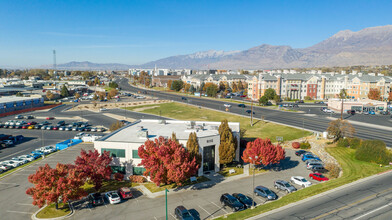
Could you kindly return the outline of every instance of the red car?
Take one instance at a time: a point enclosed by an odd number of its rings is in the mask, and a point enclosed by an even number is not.
[[[320,181],[328,181],[329,179],[321,174],[322,173],[312,173],[308,175],[310,176],[309,177],[315,180]]]
[[[54,120],[56,118],[52,117],[47,117],[46,120]]]
[[[34,121],[26,123],[29,125],[34,125],[38,123]]]
[[[53,130],[59,130],[59,126],[55,126],[54,125]]]
[[[125,187],[123,187],[119,189],[118,192],[118,193],[122,199],[129,199],[133,197],[132,193],[130,189],[131,188]]]
[[[22,129],[26,129],[30,126],[28,125],[24,125],[23,124]]]
[[[248,96],[247,95],[242,95],[239,97],[243,98]]]

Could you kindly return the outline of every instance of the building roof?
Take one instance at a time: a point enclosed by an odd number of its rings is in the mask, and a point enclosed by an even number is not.
[[[122,128],[110,134],[105,136],[97,141],[117,142],[138,143],[143,143],[148,139],[144,136],[147,132],[149,139],[154,139],[160,136],[167,137],[167,138],[171,137],[173,132],[175,133],[178,140],[188,140],[190,132],[196,132],[197,137],[207,137],[212,136],[219,135],[218,129],[221,122],[195,121],[194,122],[190,121],[166,120],[155,120],[143,119],[137,121]],[[240,128],[240,124],[237,122],[229,122],[229,126],[233,132],[239,132]]]
[[[20,101],[31,100],[40,99],[42,98],[32,97],[26,97],[10,96],[4,96],[0,98],[0,103],[4,103],[15,102]]]

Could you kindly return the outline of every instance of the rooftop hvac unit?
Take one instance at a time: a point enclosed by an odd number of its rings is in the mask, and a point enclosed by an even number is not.
[[[137,136],[140,138],[148,138],[148,131],[146,130],[140,130],[142,131],[138,131]]]
[[[159,120],[159,122],[157,123],[162,124],[166,124],[166,120]]]

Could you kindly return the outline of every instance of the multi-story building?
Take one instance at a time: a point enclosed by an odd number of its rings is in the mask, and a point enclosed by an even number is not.
[[[186,75],[182,76],[182,80],[185,84],[186,83],[193,85],[196,89],[200,87],[202,83],[213,83],[217,85],[221,82],[227,82],[231,87],[234,81],[236,83],[240,82],[244,83],[249,82],[247,81],[253,77],[254,76],[249,75],[231,74],[208,74],[210,75],[204,74],[196,74],[194,75],[190,75],[186,76]]]

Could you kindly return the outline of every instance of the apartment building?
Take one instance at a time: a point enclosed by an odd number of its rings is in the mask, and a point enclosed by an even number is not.
[[[217,85],[221,82],[227,82],[231,87],[234,81],[235,83],[242,82],[248,82],[254,76],[249,75],[229,74],[208,74],[210,75],[204,74],[197,74],[195,75],[186,75],[182,76],[182,80],[185,84],[186,83],[193,85],[196,89],[200,87],[202,83],[213,83]]]

